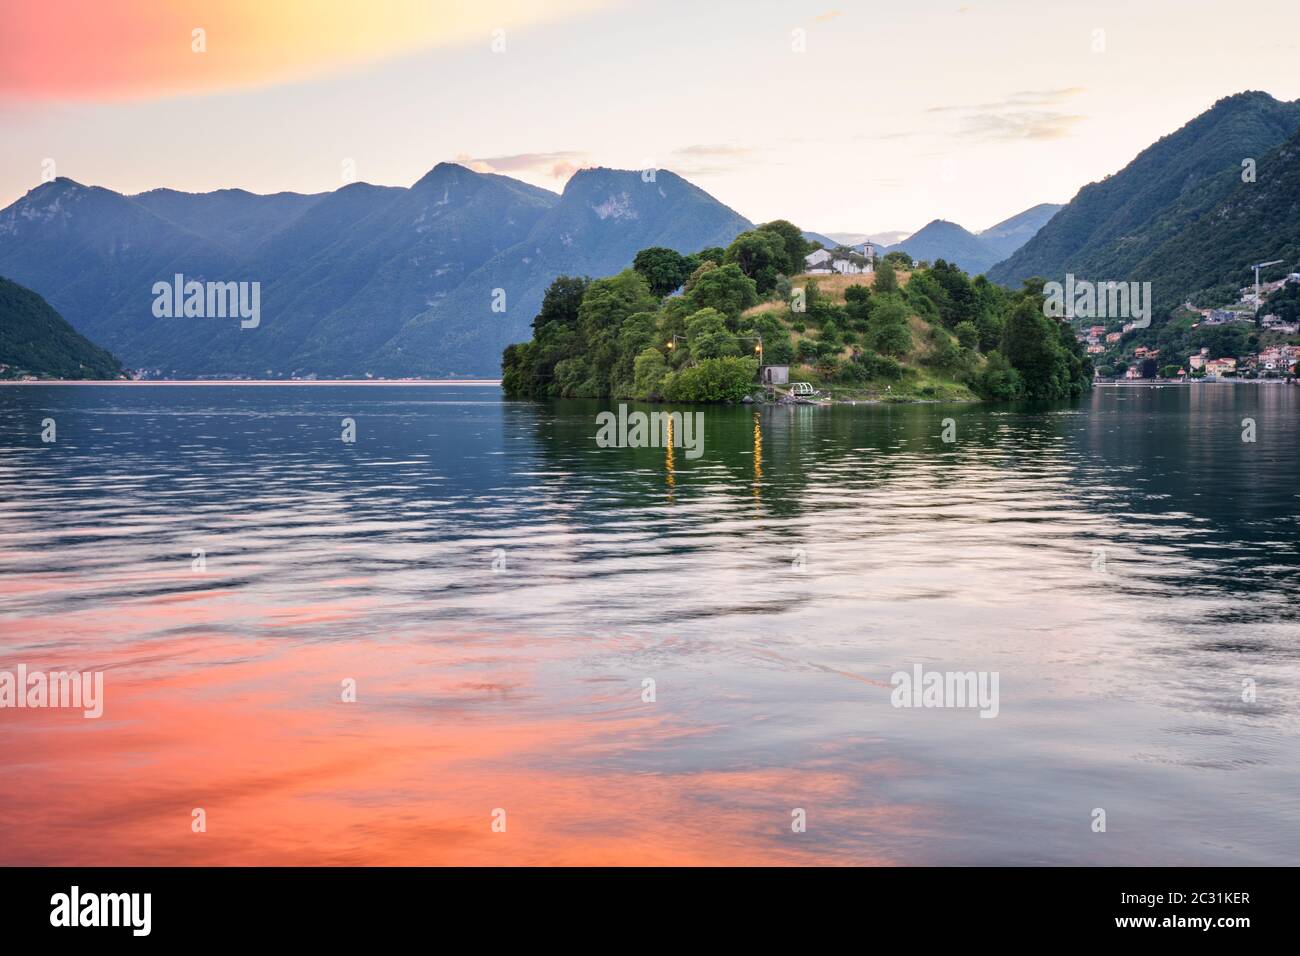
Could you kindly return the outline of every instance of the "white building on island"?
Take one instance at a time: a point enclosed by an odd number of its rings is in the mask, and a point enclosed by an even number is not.
[[[865,251],[861,252],[841,247],[835,250],[818,249],[805,257],[806,274],[829,274],[836,273],[850,275],[870,273],[874,271],[875,247],[867,242],[863,247]]]

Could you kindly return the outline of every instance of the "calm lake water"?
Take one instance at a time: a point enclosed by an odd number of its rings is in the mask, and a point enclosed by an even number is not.
[[[0,668],[103,670],[105,705],[98,721],[68,709],[0,709],[0,864],[880,863],[925,864],[1294,864],[1300,853],[1300,485],[1300,387],[1210,385],[1191,388],[1101,388],[1076,403],[1035,407],[926,405],[704,410],[704,451],[597,448],[595,416],[610,403],[506,403],[494,387],[0,387]],[[999,710],[892,707],[891,674],[924,670],[997,673]],[[340,440],[342,418],[356,420],[356,443]],[[55,419],[57,442],[41,442],[42,419]],[[1255,420],[1255,442],[1243,442],[1243,418]]]

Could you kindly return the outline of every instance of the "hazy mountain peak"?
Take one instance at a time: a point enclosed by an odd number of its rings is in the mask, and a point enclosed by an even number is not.
[[[57,177],[53,180],[44,182],[28,191],[22,199],[35,203],[47,202],[56,197],[69,195],[91,188],[67,177]]]
[[[1048,219],[1063,207],[1063,204],[1051,203],[1040,203],[995,224],[981,231],[978,235],[985,236],[1001,234],[1027,220]]]
[[[117,192],[99,186],[87,186],[66,177],[57,177],[30,190],[20,199],[0,212],[0,234],[17,235],[28,228],[59,224],[66,228],[72,226],[74,210],[79,217],[84,213],[92,215],[110,210],[131,216],[147,214]]]
[[[413,191],[433,186],[444,186],[459,182],[464,182],[482,175],[462,165],[452,162],[443,161],[438,163],[410,187]]]
[[[945,219],[935,219],[914,234],[889,247],[885,251],[905,251],[915,259],[933,262],[939,259],[955,264],[971,274],[983,273],[1030,239],[1060,207],[1045,202],[1009,218],[978,234],[971,232],[959,224]]]
[[[651,171],[638,169],[632,170],[607,167],[587,167],[576,171],[566,184],[564,193],[612,187],[643,187],[651,192],[656,185],[677,188],[683,187],[704,193],[684,178],[668,170],[658,169]]]

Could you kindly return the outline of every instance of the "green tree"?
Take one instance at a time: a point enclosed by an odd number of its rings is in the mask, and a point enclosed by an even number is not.
[[[876,268],[873,286],[873,292],[883,294],[898,291],[899,285],[894,267],[887,256]]]
[[[804,271],[804,260],[811,250],[811,244],[804,239],[802,232],[798,227],[786,220],[775,220],[758,227],[760,231],[775,233],[781,237],[785,251],[785,263],[779,270],[786,276],[798,275]]]
[[[754,359],[739,357],[722,357],[702,360],[696,365],[681,369],[668,376],[663,385],[664,398],[671,402],[737,402],[754,388],[758,365]]]
[[[653,295],[661,298],[670,294],[683,285],[693,270],[690,260],[672,249],[664,247],[651,247],[637,252],[633,264],[634,270],[644,276]]]
[[[645,348],[636,358],[634,364],[634,398],[652,400],[661,397],[663,383],[669,372],[667,363],[662,353],[656,348]]]
[[[576,325],[580,305],[591,280],[585,277],[558,276],[547,288],[539,312],[532,322],[532,327],[535,333],[548,323],[554,321],[569,325]]]
[[[695,263],[695,267],[706,262],[712,262],[716,265],[722,265],[724,262],[726,251],[724,247],[707,247],[687,257]]]
[[[686,297],[688,307],[695,311],[705,308],[714,308],[734,321],[746,309],[758,303],[759,297],[754,281],[745,275],[737,264],[732,263],[710,269],[703,266],[694,274]]]
[[[583,347],[577,332],[578,316],[583,297],[590,284],[590,279],[565,276],[560,276],[553,281],[545,293],[540,311],[533,321],[533,341],[508,347],[503,356],[503,389],[509,396],[538,398],[563,394],[555,370],[559,363],[577,356]],[[571,363],[567,368],[571,375],[578,366]]]
[[[1005,323],[1001,314],[991,311],[980,314],[976,322],[979,334],[979,346],[980,351],[987,353],[996,349],[1000,343]]]
[[[536,395],[537,383],[531,373],[533,369],[532,352],[535,344],[531,342],[511,344],[504,349],[502,363],[502,387],[505,394],[511,397],[530,397]]]
[[[976,323],[968,320],[958,324],[954,330],[961,347],[968,349],[977,349],[980,342],[980,332]]]
[[[974,321],[980,312],[980,302],[970,280],[960,268],[940,258],[927,273],[944,291],[943,299],[940,303],[940,317],[947,327],[952,328],[964,321]]]
[[[634,363],[637,356],[648,348],[657,347],[660,343],[660,333],[658,327],[658,313],[648,311],[635,313],[627,317],[619,327],[616,342],[617,353],[610,375],[610,394],[619,397],[636,397]]]
[[[901,379],[903,372],[903,366],[896,360],[890,357],[881,355],[870,350],[854,355],[854,362],[862,367],[864,379],[869,381],[880,379],[894,381]]]
[[[764,295],[774,289],[779,276],[784,274],[788,261],[784,239],[779,233],[761,230],[754,230],[739,234],[726,251],[725,262],[736,264],[744,274],[755,282],[758,294]]]
[[[1012,400],[1022,397],[1024,393],[1023,381],[1019,373],[999,351],[993,350],[988,353],[985,367],[975,378],[972,384],[974,389],[981,397],[992,400]]]
[[[699,360],[738,354],[740,350],[736,337],[728,330],[725,317],[714,308],[705,308],[688,317],[686,321],[687,344],[692,358]]]
[[[908,353],[912,346],[908,309],[899,297],[893,294],[880,297],[878,302],[874,305],[868,323],[868,341],[873,349],[883,355],[894,357],[900,357]]]
[[[1053,320],[1043,315],[1040,305],[1031,297],[1026,297],[1017,304],[1006,321],[1001,342],[1001,353],[1021,377],[1027,397],[1037,399],[1061,397],[1064,393],[1060,376],[1063,357]]]
[[[954,373],[962,369],[964,365],[962,352],[957,343],[944,332],[937,330],[935,336],[925,360],[926,364],[945,372]]]
[[[578,331],[584,341],[587,376],[576,390],[561,393],[573,397],[598,397],[614,393],[611,387],[614,383],[611,374],[619,357],[618,336],[622,324],[633,314],[653,311],[657,303],[642,275],[630,269],[608,278],[597,279],[590,284],[579,308]]]

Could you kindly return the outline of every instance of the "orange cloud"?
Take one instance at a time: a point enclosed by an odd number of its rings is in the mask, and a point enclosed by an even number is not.
[[[548,175],[552,178],[566,181],[580,169],[586,167],[581,153],[569,151],[514,154],[505,156],[477,158],[464,153],[457,156],[456,161],[477,172],[490,173]]]
[[[496,30],[503,30],[508,55],[511,29],[582,13],[605,5],[609,0],[551,0],[546,5],[524,0],[502,0],[489,6],[468,0],[384,0],[363,4],[339,0],[224,0],[220,5],[194,0],[47,0],[41,3],[12,3],[0,7],[0,98],[15,100],[50,99],[97,100],[145,98],[282,82],[440,46],[479,43],[489,51]]]

